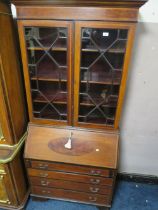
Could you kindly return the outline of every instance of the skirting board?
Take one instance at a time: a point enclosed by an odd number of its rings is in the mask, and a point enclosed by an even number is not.
[[[156,184],[158,184],[158,176],[147,175],[139,174],[135,174],[131,173],[133,174],[125,173],[118,173],[117,179],[120,180],[129,181],[141,183]]]

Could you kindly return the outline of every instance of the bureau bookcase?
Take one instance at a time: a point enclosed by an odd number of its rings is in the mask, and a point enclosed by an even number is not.
[[[31,187],[31,192],[32,196],[45,198],[51,198],[84,203],[96,205],[100,208],[110,208],[117,171],[118,159],[119,131],[119,122],[125,90],[128,69],[139,7],[143,5],[146,1],[142,0],[102,1],[89,0],[81,1],[64,1],[60,0],[56,1],[35,1],[13,0],[17,10],[17,18],[23,65],[26,90],[30,121],[28,128],[28,135],[25,147],[25,160]]]

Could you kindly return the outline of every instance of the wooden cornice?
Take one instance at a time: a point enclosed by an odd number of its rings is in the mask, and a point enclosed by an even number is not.
[[[10,3],[8,0],[4,1],[6,0],[0,0],[0,14],[11,14]]]
[[[11,0],[12,3],[17,6],[31,6],[39,5],[39,6],[43,5],[64,6],[73,6],[73,7],[77,6],[81,7],[82,6],[87,7],[91,6],[92,7],[121,7],[138,8],[140,7],[148,1],[149,0],[98,0],[100,1],[94,0]]]

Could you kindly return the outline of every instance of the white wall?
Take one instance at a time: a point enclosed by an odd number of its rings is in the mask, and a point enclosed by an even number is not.
[[[150,22],[154,23],[156,22],[157,24],[158,20],[158,0],[148,0],[148,1],[144,6],[140,8],[139,17],[139,22]]]
[[[124,110],[122,114],[121,126],[121,149],[120,168],[120,172],[134,173],[154,175],[158,175],[158,162],[157,164],[158,156],[158,0],[149,0],[149,2],[141,8],[140,13],[139,23],[138,23],[135,41],[128,80],[127,87],[126,95],[124,105]]]

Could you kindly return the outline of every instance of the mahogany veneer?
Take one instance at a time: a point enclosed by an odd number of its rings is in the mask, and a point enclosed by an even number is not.
[[[119,136],[118,133],[112,133],[96,132],[72,129],[64,129],[36,126],[33,125],[29,127],[27,142],[25,149],[25,160],[30,183],[32,187],[32,195],[41,195],[46,198],[49,197],[57,198],[74,201],[74,200],[99,205],[110,206],[112,197],[112,193],[116,176],[118,149],[118,140]],[[68,150],[63,147],[66,142],[70,132],[73,132],[72,143],[72,149]],[[54,143],[55,147],[54,148],[50,147],[50,143]],[[84,139],[90,139],[89,143]],[[84,149],[85,153],[82,153]],[[82,147],[81,150],[78,148]]]
[[[32,196],[43,198],[52,198],[70,201],[74,201],[96,205],[101,209],[110,207],[112,199],[114,186],[117,172],[119,131],[119,123],[123,101],[131,52],[135,31],[139,7],[144,4],[147,0],[80,0],[76,1],[72,0],[49,0],[45,1],[41,0],[12,0],[16,7],[21,48],[30,121],[28,128],[28,135],[25,150],[25,161],[30,182]]]

